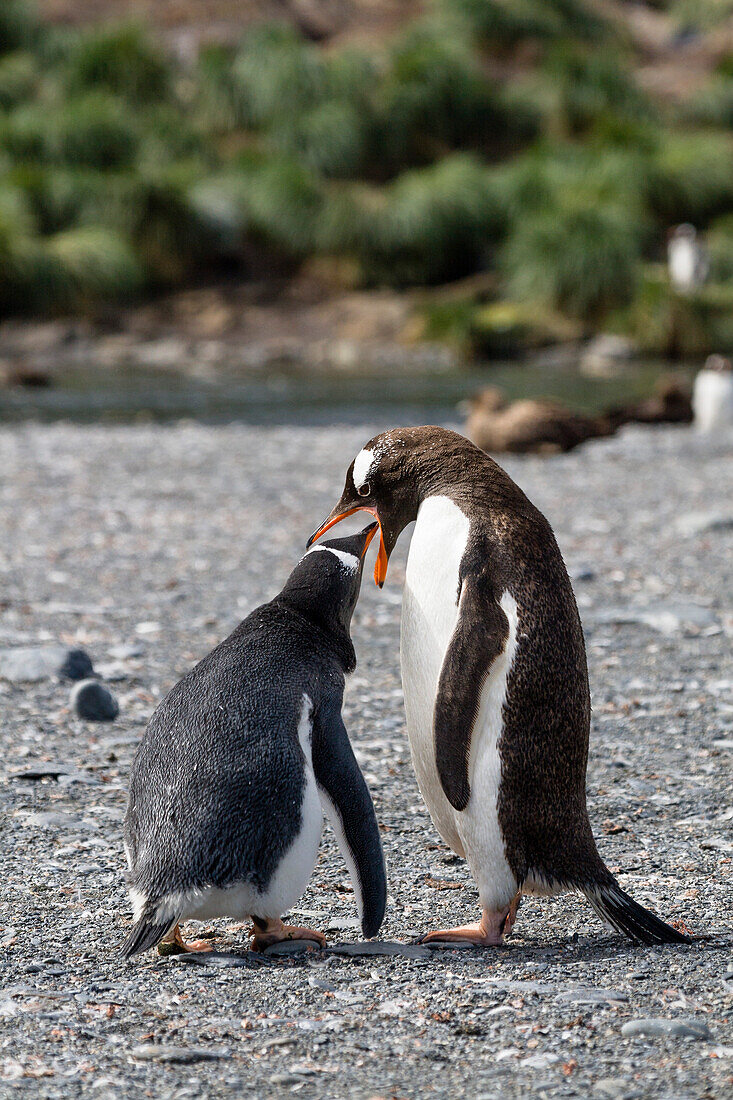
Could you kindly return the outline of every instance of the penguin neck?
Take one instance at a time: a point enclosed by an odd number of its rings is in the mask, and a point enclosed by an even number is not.
[[[276,602],[305,621],[310,628],[315,628],[335,654],[345,673],[351,673],[356,666],[356,656],[349,630],[332,606],[314,603],[312,593],[293,588],[287,588],[276,598]]]
[[[482,508],[503,513],[509,505],[513,511],[524,511],[528,502],[523,492],[494,461],[491,457],[464,438],[456,435],[440,454],[427,453],[413,466],[413,512],[409,519],[416,519],[418,511],[427,500],[436,497],[446,498],[465,515],[470,516],[479,497],[482,502]]]
[[[410,518],[414,519],[420,506],[430,497],[446,497],[459,504],[463,488],[467,482],[472,482],[479,471],[484,472],[484,466],[494,467],[490,457],[479,450],[464,437],[452,432],[441,432],[440,438],[417,450],[408,460],[407,470],[412,486],[410,505],[413,513]]]

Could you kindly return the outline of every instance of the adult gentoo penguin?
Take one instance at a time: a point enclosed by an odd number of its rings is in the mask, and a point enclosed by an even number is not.
[[[590,720],[590,700],[583,632],[568,575],[549,523],[491,457],[457,434],[435,426],[386,431],[369,441],[348,468],[343,496],[310,542],[347,515],[364,509],[378,518],[382,532],[374,579],[384,583],[389,556],[402,529],[416,519],[408,558],[402,610],[401,658],[408,736],[419,785],[439,834],[454,851],[466,858],[479,890],[482,918],[476,925],[430,933],[425,940],[466,940],[482,945],[500,944],[513,925],[521,893],[583,892],[599,916],[633,940],[646,943],[683,942],[686,938],[633,901],[617,883],[597,852],[586,808],[585,782]]]
[[[255,610],[171,690],[151,719],[133,764],[124,833],[135,924],[121,951],[128,957],[162,941],[186,950],[177,923],[188,918],[232,917],[253,919],[255,950],[284,939],[313,939],[325,945],[325,936],[310,929],[285,926],[279,918],[302,895],[315,865],[325,809],[350,872],[365,937],[374,936],[382,923],[386,900],[386,878],[378,828],[370,795],[353,753],[341,716],[344,677],[357,664],[349,630],[360,587],[364,555],[378,525],[372,524],[359,534],[319,545],[303,557],[276,598]],[[196,942],[188,950],[210,946]]]

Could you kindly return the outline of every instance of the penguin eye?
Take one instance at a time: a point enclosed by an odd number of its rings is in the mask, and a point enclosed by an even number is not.
[[[371,488],[369,483],[365,481],[357,490],[358,494],[363,497],[369,496],[371,492]]]

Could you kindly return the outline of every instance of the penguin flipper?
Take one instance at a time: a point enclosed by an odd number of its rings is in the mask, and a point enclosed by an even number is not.
[[[376,934],[382,923],[386,906],[387,887],[384,860],[376,817],[370,793],[355,757],[341,716],[339,699],[337,704],[332,703],[320,708],[314,719],[312,745],[312,762],[321,802],[334,831],[352,881],[364,936],[368,939]]]
[[[463,582],[459,600],[459,618],[442,664],[434,710],[434,742],[437,768],[443,790],[450,804],[458,811],[466,809],[471,794],[468,773],[469,759],[473,729],[479,710],[483,685],[493,663],[504,650],[509,636],[509,624],[505,614],[489,590],[484,590],[475,576],[467,576]]]

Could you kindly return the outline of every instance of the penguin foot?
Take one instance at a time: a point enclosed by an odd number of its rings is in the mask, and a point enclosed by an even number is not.
[[[158,945],[158,953],[162,956],[168,956],[181,953],[210,951],[214,948],[208,940],[201,940],[191,941],[187,943],[182,938],[179,925],[177,923],[172,930],[163,938]]]
[[[512,932],[516,919],[518,909],[521,903],[522,897],[521,891],[518,891],[510,903],[508,912],[505,919],[502,931],[504,935],[508,935]]]
[[[327,943],[325,934],[307,927],[284,925],[280,919],[264,921],[256,921],[253,926],[251,949],[259,953],[272,944],[288,940],[313,940],[325,949]]]
[[[470,925],[430,932],[421,938],[421,943],[438,942],[464,942],[473,943],[479,946],[499,946],[503,944],[504,934],[509,932],[513,926],[519,902],[518,894],[507,907],[499,911],[483,910],[481,920]]]

